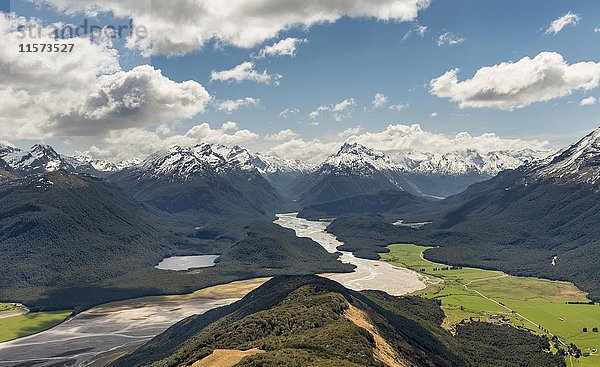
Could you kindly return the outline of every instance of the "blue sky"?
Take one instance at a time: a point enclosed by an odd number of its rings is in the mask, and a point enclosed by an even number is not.
[[[593,1],[560,1],[556,0],[518,1],[434,0],[411,21],[383,21],[371,18],[342,18],[333,23],[318,24],[306,29],[294,27],[251,47],[236,47],[214,39],[201,48],[179,56],[154,55],[149,59],[117,43],[120,65],[124,72],[142,64],[149,64],[162,71],[163,76],[175,82],[193,80],[203,86],[215,101],[249,97],[261,100],[258,106],[243,107],[230,114],[219,111],[210,103],[204,111],[189,118],[177,118],[167,123],[172,134],[183,134],[196,124],[205,122],[215,129],[228,121],[235,121],[238,129],[248,129],[262,138],[288,128],[305,140],[332,138],[345,130],[360,127],[362,133],[382,131],[390,124],[420,124],[422,129],[433,133],[451,135],[465,131],[473,136],[491,131],[505,138],[548,140],[551,147],[558,147],[571,142],[599,125],[597,116],[600,104],[580,106],[580,100],[590,97],[600,98],[597,87],[587,91],[573,89],[571,94],[509,110],[494,108],[459,108],[457,102],[431,94],[429,82],[458,67],[458,81],[469,79],[481,68],[528,57],[533,58],[542,51],[558,52],[568,64],[600,61],[600,33],[594,31],[600,25],[600,5]],[[282,75],[279,85],[245,81],[241,83],[211,80],[211,72],[231,69],[245,61],[253,61],[255,71]],[[38,16],[45,23],[61,20],[77,24],[83,15],[70,16],[53,10],[47,4],[38,7],[21,0],[13,0],[11,10],[24,17]],[[264,47],[289,37],[308,40],[297,45],[295,56],[268,57],[257,59],[249,57]],[[103,139],[97,141],[50,135],[42,139],[68,152],[83,150],[91,144],[101,146]],[[347,99],[353,99],[355,106],[337,121],[328,111],[313,120],[308,115],[320,106],[332,106]],[[568,25],[555,35],[544,33],[550,23],[569,12],[579,17],[577,25]],[[438,45],[438,38],[448,31],[463,42],[452,45]],[[373,108],[372,101],[376,93],[385,94],[388,102],[381,108]],[[3,136],[17,145],[26,145],[41,139]],[[89,18],[100,24],[120,23],[109,13],[97,18]],[[417,26],[427,26],[427,31],[421,36],[413,31],[410,37],[402,38]],[[285,118],[278,114],[286,108],[299,110]],[[246,145],[267,149],[266,144],[255,140]],[[390,105],[403,105],[402,110],[389,110]],[[146,131],[157,128],[149,122]]]

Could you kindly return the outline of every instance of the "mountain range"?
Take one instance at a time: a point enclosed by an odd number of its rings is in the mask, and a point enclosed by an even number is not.
[[[166,148],[143,160],[138,159],[116,162],[97,159],[82,154],[72,157],[59,154],[51,146],[38,144],[27,150],[6,146],[0,147],[0,157],[17,173],[22,176],[59,170],[80,173],[85,173],[102,177],[122,177],[134,171],[139,172],[148,169],[156,171],[142,176],[158,178],[162,175],[182,178],[188,173],[198,174],[202,170],[214,170],[222,176],[227,176],[228,172],[257,172],[267,180],[281,195],[307,204],[337,199],[387,189],[400,190],[423,196],[444,197],[461,192],[472,183],[488,179],[505,169],[512,169],[543,156],[545,152],[535,152],[530,150],[516,151],[500,151],[483,153],[473,150],[458,151],[441,154],[412,151],[397,153],[391,157],[358,144],[344,144],[337,153],[330,156],[322,164],[315,166],[266,154],[253,153],[240,146],[230,148],[217,144],[202,143],[194,147],[175,147]],[[150,160],[161,154],[168,154],[168,149],[175,149],[181,154],[187,154],[199,163],[194,168],[179,164],[170,167],[168,162],[163,162],[158,169],[152,169]],[[196,171],[185,173],[189,168]],[[203,169],[198,165],[207,165]]]

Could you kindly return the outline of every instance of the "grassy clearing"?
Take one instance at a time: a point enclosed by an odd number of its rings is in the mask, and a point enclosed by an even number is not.
[[[0,342],[3,342],[30,335],[49,329],[65,320],[71,313],[70,311],[56,311],[52,312],[34,312],[23,315],[4,318],[0,320]]]
[[[2,317],[8,315],[16,314],[22,312],[24,309],[24,307],[16,304],[10,303],[0,303],[0,317]]]
[[[585,353],[592,353],[592,356],[569,360],[568,365],[583,367],[600,366],[600,355],[593,349],[600,350],[600,333],[591,332],[594,327],[600,328],[600,305],[568,304],[566,302],[587,302],[586,294],[570,283],[523,277],[509,276],[501,272],[470,268],[455,268],[423,259],[422,254],[428,248],[414,245],[391,245],[389,254],[381,254],[383,260],[412,269],[429,277],[429,284],[427,288],[415,293],[428,298],[439,298],[442,302],[442,307],[446,315],[444,326],[450,330],[461,321],[472,319],[496,323],[507,323],[528,328],[537,333],[543,333],[539,325],[568,344],[573,342]],[[583,332],[584,326],[589,332]]]

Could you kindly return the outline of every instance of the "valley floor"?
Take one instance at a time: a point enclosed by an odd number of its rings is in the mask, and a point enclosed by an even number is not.
[[[350,252],[342,251],[339,259],[344,263],[349,263],[357,266],[353,273],[329,274],[322,275],[337,282],[348,288],[357,291],[369,289],[381,290],[392,295],[404,295],[425,288],[427,278],[415,271],[404,267],[398,267],[388,263],[377,260],[364,259],[356,257]],[[339,252],[336,247],[343,245],[336,237],[325,230],[329,222],[323,221],[311,221],[297,217],[296,213],[278,215],[276,223],[283,227],[293,229],[298,237],[308,237],[318,243],[331,253]]]
[[[267,277],[232,283],[208,288],[186,295],[148,297],[116,302],[96,307],[79,314],[52,329],[30,336],[0,344],[0,367],[20,365],[53,366],[65,364],[70,365],[101,365],[133,349],[159,334],[178,321],[192,315],[232,303],[268,280]],[[26,315],[6,319],[1,321],[14,320],[23,331],[23,325],[18,318],[31,317],[37,313],[31,313]],[[68,314],[55,313],[61,317],[55,324],[63,320]]]
[[[429,248],[406,244],[389,245],[390,253],[381,254],[382,259],[392,264],[407,267],[427,277],[429,285],[425,288],[414,293],[429,298],[439,299],[446,314],[445,327],[452,330],[457,324],[465,320],[478,320],[500,324],[504,323],[526,328],[540,334],[545,334],[551,337],[555,335],[562,343],[561,348],[566,349],[565,344],[574,343],[586,356],[576,359],[568,358],[567,365],[585,367],[600,366],[600,356],[597,351],[600,347],[600,333],[592,331],[600,325],[600,307],[596,304],[583,304],[589,302],[585,294],[571,283],[524,277],[509,276],[501,272],[462,267],[451,267],[424,259],[423,252]],[[582,304],[571,304],[567,302],[579,302]]]

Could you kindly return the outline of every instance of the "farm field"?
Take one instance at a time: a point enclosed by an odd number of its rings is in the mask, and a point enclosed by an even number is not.
[[[574,343],[585,354],[592,354],[578,359],[571,358],[567,360],[569,366],[600,366],[600,355],[596,352],[600,347],[600,333],[592,331],[595,327],[600,327],[600,306],[592,304],[567,304],[567,302],[588,302],[586,294],[570,283],[533,278],[510,276],[501,272],[471,268],[451,267],[447,265],[431,262],[423,258],[423,252],[429,248],[408,244],[389,245],[390,253],[381,254],[382,260],[416,271],[428,277],[428,287],[413,294],[440,299],[446,316],[444,327],[451,329],[461,321],[472,319],[496,323],[506,323],[527,328],[535,332],[555,335],[566,344]]]
[[[3,342],[34,334],[47,329],[51,328],[65,320],[71,313],[71,311],[53,311],[51,312],[34,312],[23,315],[9,317],[0,319],[0,342]]]

